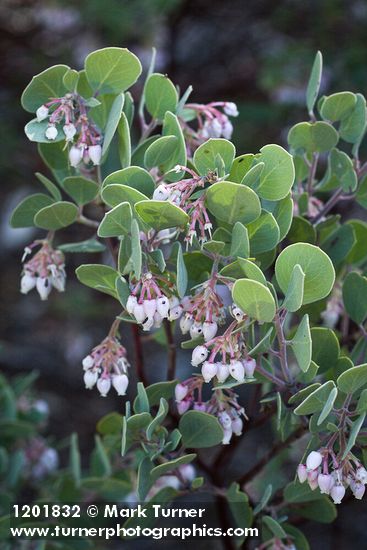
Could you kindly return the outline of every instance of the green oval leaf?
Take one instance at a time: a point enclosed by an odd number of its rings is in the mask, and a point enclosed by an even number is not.
[[[295,265],[299,264],[305,275],[303,304],[311,303],[319,300],[329,294],[333,286],[335,278],[335,271],[332,263],[327,254],[317,247],[307,243],[297,243],[287,247],[282,251],[277,260],[275,266],[275,272],[277,281],[282,291],[286,293],[291,279],[293,270]]]
[[[293,150],[301,154],[305,152],[310,153],[316,152],[320,153],[328,151],[332,149],[338,143],[339,137],[337,132],[333,126],[326,122],[319,121],[314,123],[302,122],[297,124],[291,128],[288,134],[288,143]]]
[[[29,196],[22,200],[17,206],[13,212],[10,221],[10,225],[14,228],[31,227],[35,226],[34,219],[35,216],[41,209],[54,203],[54,200],[48,195],[42,193],[38,193]]]
[[[34,76],[31,81],[25,89],[22,95],[21,100],[22,107],[27,111],[33,113],[42,105],[50,100],[50,98],[61,97],[65,94],[67,90],[63,81],[64,75],[71,69],[65,65],[55,65]]]
[[[335,383],[330,380],[319,387],[309,395],[306,398],[293,412],[297,415],[308,415],[322,410],[329,396],[331,391],[335,388]]]
[[[261,198],[274,201],[282,199],[288,195],[293,184],[295,172],[292,156],[280,146],[274,144],[270,144],[261,148],[257,160],[265,164],[260,176],[260,182],[256,190]]]
[[[306,313],[302,319],[302,320],[298,327],[295,335],[291,341],[290,344],[292,348],[298,364],[300,368],[303,372],[307,372],[309,368],[311,363],[312,353],[312,341],[310,328],[309,321],[309,317]]]
[[[349,369],[341,374],[338,378],[337,381],[338,388],[344,393],[348,394],[352,394],[364,386],[367,382],[367,364],[362,364]]]
[[[339,92],[331,95],[325,98],[320,109],[320,113],[323,119],[332,121],[333,122],[341,120],[352,111],[356,104],[357,99],[355,94],[351,92]]]
[[[124,202],[128,202],[132,206],[137,202],[148,199],[148,197],[136,189],[122,184],[111,184],[103,188],[101,195],[105,203],[113,207]]]
[[[94,289],[110,295],[117,298],[115,287],[116,285],[116,279],[120,276],[116,270],[109,266],[98,264],[85,264],[80,266],[76,270],[76,274],[79,281],[85,285]]]
[[[51,230],[56,230],[70,225],[75,222],[78,216],[78,209],[76,205],[70,202],[65,201],[61,201],[45,207],[38,211],[34,218],[35,225],[44,229]]]
[[[280,232],[278,225],[273,215],[267,211],[263,210],[258,218],[247,226],[250,244],[250,255],[255,257],[264,252],[274,249],[279,242]]]
[[[218,157],[223,161],[225,173],[229,173],[235,156],[235,147],[231,142],[225,139],[215,139],[211,138],[204,143],[195,151],[193,159],[194,164],[197,170],[200,175],[206,175],[210,171],[216,171],[218,168]]]
[[[92,89],[100,94],[110,93],[115,94],[120,93],[128,88],[135,83],[141,73],[142,68],[139,59],[126,48],[109,47],[95,51],[89,54],[85,61],[85,70],[88,81]]]
[[[247,224],[255,220],[260,216],[261,210],[260,202],[258,197],[254,191],[248,187],[243,185],[230,182],[219,182],[210,186],[206,194],[206,203],[209,210],[217,219],[233,224],[237,221]]]
[[[319,50],[316,54],[309,80],[306,93],[306,102],[308,111],[311,115],[319,92],[321,80],[322,72],[322,55]]]
[[[250,279],[240,279],[235,282],[232,292],[233,299],[237,306],[250,317],[260,322],[271,322],[275,316],[276,308],[274,299],[269,289],[265,286],[257,281]]]
[[[147,169],[150,169],[154,167],[159,167],[170,160],[175,152],[178,142],[178,138],[175,136],[162,136],[149,145],[145,153],[144,158],[144,163]]]
[[[83,205],[88,203],[94,200],[98,194],[99,186],[93,181],[88,179],[81,176],[73,176],[64,179],[63,183],[63,187],[68,194],[73,198],[78,205]]]
[[[155,185],[153,178],[145,169],[138,166],[131,166],[120,170],[116,171],[108,175],[103,182],[103,188],[111,184],[123,184],[135,189],[147,196],[150,196],[154,193]]]
[[[166,201],[145,200],[135,204],[135,209],[137,213],[142,220],[144,222],[154,229],[159,230],[184,225],[188,222],[189,218],[187,214],[182,209],[171,203]]]
[[[175,87],[169,78],[162,74],[154,73],[149,76],[145,85],[144,92],[145,102],[147,110],[154,119],[163,120],[164,116],[167,111],[175,112],[177,107],[178,95]]]
[[[99,236],[104,238],[123,235],[127,235],[130,231],[132,215],[130,203],[126,202],[118,204],[111,210],[106,213],[100,224],[97,232]]]
[[[367,278],[356,272],[351,272],[346,277],[343,284],[343,300],[346,311],[353,321],[359,324],[363,323],[367,317]]]
[[[217,418],[207,413],[192,410],[184,414],[181,418],[179,424],[179,430],[182,435],[182,443],[187,448],[205,448],[217,445],[223,440],[223,430]]]

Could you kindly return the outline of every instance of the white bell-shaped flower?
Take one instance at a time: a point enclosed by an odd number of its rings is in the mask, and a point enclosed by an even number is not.
[[[98,145],[92,145],[88,147],[88,151],[89,157],[93,165],[99,165],[101,161],[102,154],[102,150],[101,145],[97,144]]]
[[[45,135],[47,139],[51,140],[55,140],[58,134],[58,131],[55,125],[49,125],[45,132]]]
[[[320,452],[316,451],[312,451],[308,456],[306,461],[306,465],[308,470],[314,470],[318,468],[321,464],[323,458]]]
[[[218,326],[216,322],[209,322],[207,321],[203,323],[202,328],[203,334],[205,341],[209,341],[214,338],[217,332],[218,328]]]
[[[96,383],[98,378],[98,374],[96,371],[88,370],[84,373],[84,379],[85,387],[88,389],[92,389]]]
[[[25,272],[23,276],[21,278],[21,288],[20,290],[22,294],[26,294],[36,286],[36,284],[37,278],[29,273]]]
[[[102,397],[106,397],[111,387],[111,379],[102,377],[103,378],[99,378],[97,382],[97,388],[100,393]]]
[[[112,378],[112,384],[115,389],[116,390],[118,395],[122,396],[126,394],[126,390],[128,386],[129,380],[126,374],[120,374],[118,375],[113,375]]]
[[[208,355],[208,349],[204,346],[200,345],[195,347],[192,353],[191,365],[193,366],[197,366],[203,362],[204,361],[205,361]]]
[[[229,371],[232,377],[236,380],[240,382],[244,381],[245,371],[243,365],[240,361],[236,360],[231,360],[230,363],[229,367]]]

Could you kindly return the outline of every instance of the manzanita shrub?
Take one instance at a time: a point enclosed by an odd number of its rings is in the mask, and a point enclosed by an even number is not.
[[[108,48],[89,53],[81,72],[59,64],[34,77],[23,93],[22,106],[35,117],[25,127],[26,136],[35,143],[53,178],[36,174],[45,189],[21,201],[11,218],[12,227],[36,227],[47,232],[25,249],[20,289],[25,294],[35,289],[44,301],[53,289],[64,292],[68,254],[109,251],[109,261],[80,265],[75,272],[81,283],[112,297],[121,309],[105,338],[83,360],[85,386],[108,398],[111,392],[124,396],[134,364],[122,345],[131,327],[138,342],[142,331],[156,331],[163,327],[168,355],[167,379],[146,387],[139,381],[134,402],[126,402],[126,414],[112,413],[99,422],[98,450],[103,457],[98,473],[119,483],[122,468],[136,499],[169,501],[191,490],[203,491],[241,506],[234,509],[235,522],[242,527],[261,526],[262,548],[309,548],[303,533],[291,524],[295,517],[330,523],[336,516],[336,504],[352,495],[361,500],[367,481],[364,459],[367,432],[363,429],[367,408],[367,332],[364,324],[367,317],[367,224],[360,219],[343,220],[332,210],[342,202],[367,208],[367,163],[359,159],[359,148],[366,129],[366,101],[362,94],[345,91],[319,97],[323,58],[317,53],[306,92],[307,118],[288,130],[288,151],[278,144],[266,144],[256,153],[238,152],[231,140],[233,118],[238,115],[236,104],[220,100],[205,104],[191,102],[191,87],[182,94],[166,75],[154,72],[154,55],[138,100],[128,91],[141,75],[141,65],[136,56],[126,49]],[[241,437],[245,456],[257,457],[250,441],[246,450],[246,432],[268,421],[273,430],[274,448],[250,468],[242,457],[243,473],[236,481],[222,467],[230,462]],[[274,481],[259,498],[247,484],[262,473],[267,463],[299,438],[298,465],[287,471],[287,485],[280,489],[277,471],[273,470]],[[178,380],[175,375],[175,329],[186,337],[180,347],[192,352],[188,378]],[[237,394],[241,385],[251,386],[256,414],[251,418],[246,400]],[[74,224],[76,242],[64,243],[62,229]],[[80,224],[90,229],[90,238],[81,242],[76,231]],[[122,453],[118,467],[107,467],[112,456]],[[200,454],[200,449],[219,446],[212,454]],[[137,366],[136,378],[141,379],[141,366]],[[97,479],[88,483],[98,490]]]

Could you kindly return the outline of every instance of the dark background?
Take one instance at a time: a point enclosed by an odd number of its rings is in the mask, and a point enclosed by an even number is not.
[[[0,328],[0,358],[2,367],[8,375],[34,369],[41,372],[36,387],[51,406],[50,438],[60,440],[76,429],[79,433],[82,451],[90,450],[96,422],[103,414],[122,407],[123,403],[111,394],[106,400],[83,388],[80,359],[104,337],[118,308],[112,299],[92,292],[76,283],[73,271],[78,263],[98,261],[98,257],[67,257],[68,292],[63,295],[53,293],[48,302],[42,304],[34,292],[25,297],[18,293],[22,248],[39,235],[33,230],[13,230],[8,227],[9,213],[22,197],[41,188],[33,174],[36,170],[48,174],[37,154],[36,147],[25,139],[23,126],[30,116],[22,111],[19,101],[21,93],[33,75],[54,64],[65,63],[80,69],[86,54],[95,49],[110,45],[128,47],[138,55],[146,68],[154,45],[158,51],[156,69],[167,74],[184,91],[190,83],[195,87],[191,98],[197,101],[228,100],[237,102],[241,115],[235,122],[234,140],[239,152],[256,152],[264,144],[274,142],[284,145],[289,126],[305,118],[304,97],[309,71],[316,51],[320,48],[324,57],[323,93],[345,90],[367,93],[367,3],[362,0],[309,0],[305,2],[289,0],[276,3],[272,0],[231,1],[209,0],[69,0],[0,0],[0,38],[1,52],[0,75],[0,140],[1,220],[0,231],[2,266],[0,284],[1,315]],[[362,541],[366,504],[354,502],[343,506],[339,520],[332,526],[307,525],[306,530],[311,539],[311,547],[346,548]],[[266,433],[244,438],[234,465],[228,465],[229,476],[250,465],[266,445]],[[149,338],[144,341],[145,370],[149,383],[158,380],[165,363],[165,350],[155,341]],[[133,363],[130,328],[124,325],[122,337]],[[188,363],[186,354],[179,352],[179,367],[182,373]],[[73,227],[64,232],[63,242],[74,240]],[[90,230],[82,230],[77,240],[90,236]],[[293,471],[284,473],[288,479],[293,476]]]

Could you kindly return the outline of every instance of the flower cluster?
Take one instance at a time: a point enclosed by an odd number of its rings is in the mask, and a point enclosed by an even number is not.
[[[111,385],[114,387],[118,395],[125,395],[129,380],[127,374],[129,363],[126,357],[126,349],[120,343],[116,337],[109,335],[98,345],[94,348],[90,354],[83,359],[82,363],[84,371],[84,381],[87,389],[92,389],[96,384],[101,396],[105,397],[111,389]]]
[[[232,102],[212,102],[208,104],[189,103],[185,105],[185,116],[180,117],[180,122],[187,142],[190,154],[201,144],[210,138],[218,138],[222,137],[230,140],[233,132],[233,126],[228,117],[236,117],[239,115],[236,104]],[[197,120],[197,129],[194,129],[187,123],[193,120]]]
[[[367,483],[367,471],[355,457],[350,456],[339,464],[332,452],[325,448],[318,451],[312,451],[307,457],[306,464],[299,464],[297,471],[298,478],[301,483],[307,481],[311,489],[314,490],[319,487],[321,493],[330,495],[335,504],[340,504],[345,495],[348,485],[356,499],[362,499],[365,492],[365,486]],[[331,454],[332,472],[329,471],[329,457]]]
[[[31,253],[33,248],[37,246],[41,246],[40,250],[27,262],[23,266],[21,281],[21,293],[26,294],[34,288],[36,288],[40,296],[41,300],[46,300],[53,287],[60,292],[65,291],[65,283],[66,277],[64,260],[64,256],[61,251],[53,249],[49,241],[36,241],[24,249],[23,263],[25,259]]]
[[[237,400],[237,396],[231,389],[221,390],[216,390],[210,400],[202,402],[202,389],[203,381],[200,377],[194,376],[183,382],[176,385],[175,390],[175,398],[179,414],[183,414],[190,408],[213,415],[217,418],[223,429],[223,437],[222,444],[229,444],[233,434],[241,436],[243,428],[243,421],[241,417],[247,418],[244,410],[239,404]]]
[[[180,326],[182,334],[190,333],[191,338],[195,339],[203,336],[206,342],[210,341],[216,336],[218,328],[218,324],[222,324],[225,320],[225,309],[222,301],[216,290],[217,277],[213,276],[208,280],[197,288],[196,293],[192,296],[186,296],[182,301],[182,305],[185,312],[180,321]]]
[[[167,296],[162,290],[160,285],[173,286],[170,282],[159,275],[148,272],[135,284],[126,304],[126,309],[129,314],[134,317],[137,322],[142,325],[144,331],[148,331],[153,327],[159,328],[165,318],[171,321],[178,319],[182,315],[183,308],[179,300],[175,295]]]
[[[256,367],[256,361],[248,355],[246,346],[241,331],[234,331],[237,325],[237,321],[233,321],[222,335],[215,337],[201,345],[196,346],[193,351],[191,363],[194,367],[201,365],[201,373],[205,382],[209,382],[215,377],[220,384],[225,382],[230,375],[236,382],[243,382],[245,378],[252,378]],[[237,310],[236,306],[232,306],[232,311]],[[243,318],[246,317],[242,312]]]
[[[198,175],[195,171],[183,166],[177,165],[174,170],[178,173],[182,171],[189,173],[192,177],[188,178],[172,183],[162,183],[158,185],[154,192],[153,197],[154,200],[169,201],[183,209],[188,214],[190,219],[185,239],[187,245],[192,243],[195,235],[201,244],[206,241],[208,237],[211,238],[212,224],[205,206],[205,196],[202,192],[198,197],[196,191],[204,188],[205,184],[218,181],[217,175],[212,171],[203,177]]]
[[[79,95],[75,93],[68,93],[64,97],[58,98],[53,98],[48,102],[38,108],[36,112],[37,121],[41,122],[48,119],[48,124],[45,134],[46,138],[52,141],[58,137],[59,132],[57,125],[63,125],[62,130],[67,142],[73,143],[75,136],[77,136],[77,140],[71,147],[69,153],[69,159],[71,166],[76,167],[82,162],[87,166],[90,162],[94,165],[99,165],[101,161],[102,151],[101,144],[102,136],[98,128],[87,116],[87,105],[85,100]]]

